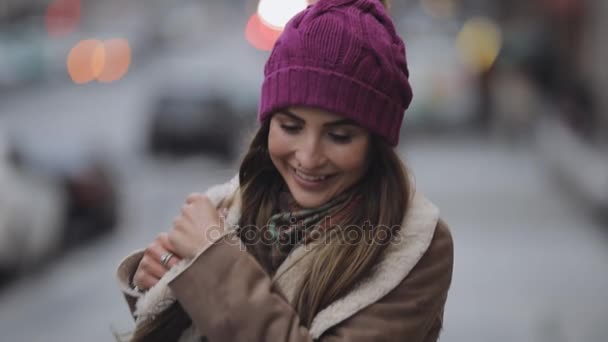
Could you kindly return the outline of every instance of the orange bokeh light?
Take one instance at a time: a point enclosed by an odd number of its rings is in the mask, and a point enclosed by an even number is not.
[[[77,84],[82,84],[90,82],[96,78],[95,71],[93,65],[93,60],[100,57],[93,57],[98,53],[99,49],[103,47],[103,42],[91,39],[81,41],[70,50],[67,61],[68,72],[73,82]]]
[[[128,71],[131,61],[131,50],[128,41],[124,39],[113,39],[104,41],[104,45],[105,49],[103,70],[96,79],[101,82],[112,82],[121,79]]]
[[[68,72],[73,82],[77,84],[83,84],[95,80],[105,83],[112,82],[121,79],[128,71],[131,61],[131,50],[127,40],[123,39],[111,39],[106,41],[92,40],[85,40],[81,41],[75,46],[71,50],[68,56],[67,63]]]
[[[103,42],[97,45],[94,50],[90,60],[92,73],[96,80],[103,71],[105,66],[106,56],[105,44]]]
[[[80,0],[54,0],[48,7],[45,16],[45,23],[46,29],[49,35],[54,37],[58,37],[67,35],[74,31],[80,22],[81,12],[81,4]]]
[[[250,18],[247,24],[245,31],[245,35],[247,40],[251,45],[260,50],[267,51],[271,50],[274,44],[280,35],[282,31],[271,28],[264,24],[256,12]]]

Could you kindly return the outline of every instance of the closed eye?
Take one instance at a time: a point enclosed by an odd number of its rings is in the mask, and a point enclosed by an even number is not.
[[[335,142],[340,143],[348,143],[351,141],[352,137],[349,135],[336,134],[334,133],[329,133],[329,135]]]
[[[283,124],[279,126],[286,132],[290,134],[293,134],[298,132],[301,128],[300,126],[290,125],[285,125]]]

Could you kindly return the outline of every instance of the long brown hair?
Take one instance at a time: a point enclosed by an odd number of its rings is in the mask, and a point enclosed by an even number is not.
[[[357,282],[370,273],[390,239],[399,228],[408,205],[412,190],[405,166],[395,152],[382,138],[372,135],[371,139],[367,173],[355,186],[358,193],[365,194],[365,201],[361,201],[361,206],[340,222],[332,222],[333,226],[325,231],[325,241],[316,252],[311,267],[304,276],[294,303],[303,325],[310,327],[313,317],[329,304],[347,293]],[[268,153],[269,118],[262,126],[254,138],[249,149],[242,162],[239,173],[242,205],[242,213],[239,223],[239,232],[249,251],[271,275],[274,271],[269,260],[270,248],[269,243],[257,243],[263,240],[266,224],[276,205],[281,176],[274,167]]]

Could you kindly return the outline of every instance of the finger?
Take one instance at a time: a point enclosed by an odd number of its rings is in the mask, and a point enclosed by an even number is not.
[[[179,216],[174,219],[171,232],[172,231],[180,231],[182,232],[187,231],[191,224],[190,222],[186,220],[183,216]],[[169,237],[169,241],[173,247],[177,247],[172,240]],[[170,237],[171,233],[169,233],[169,236]]]
[[[204,198],[206,198],[206,196],[200,193],[192,193],[187,197],[186,202],[188,204],[201,200]]]
[[[187,257],[189,256],[184,252],[190,249],[188,244],[189,242],[188,234],[184,233],[184,231],[180,229],[174,229],[169,233],[168,238],[172,246],[177,250],[177,254],[183,257]]]
[[[212,209],[214,210],[218,209],[215,206],[207,196],[203,195],[199,195],[197,196],[193,196],[190,201],[187,201],[186,204],[192,206],[196,205],[196,208],[199,210],[203,209],[204,210],[208,210]]]
[[[134,285],[143,290],[146,290],[152,287],[157,284],[160,279],[145,273],[141,273],[139,276],[135,277],[133,281]]]
[[[181,258],[177,253],[175,248],[171,243],[169,240],[169,234],[165,232],[158,235],[156,240],[158,244],[168,252],[174,253],[174,257],[170,259],[172,260],[176,259],[176,262],[180,260],[181,260]],[[162,257],[162,253],[160,257],[158,258]]]
[[[179,215],[175,217],[173,221],[173,227],[179,227],[177,226],[183,227],[186,222],[187,222],[184,216],[183,215]]]
[[[146,289],[150,287],[152,280],[151,278],[155,278],[152,275],[148,274],[142,266],[141,261],[140,263],[137,270],[133,277],[132,282],[133,284],[141,289]]]
[[[169,235],[166,233],[161,233],[157,238],[157,239],[161,245],[166,251],[167,252],[163,252],[159,257],[158,255],[158,260],[160,260],[164,254],[164,253],[169,252],[173,254],[173,256],[168,260],[166,268],[171,268],[180,261],[182,260],[182,257],[177,253],[176,249],[171,243],[169,240]]]
[[[154,257],[145,256],[140,264],[142,269],[145,273],[153,276],[161,279],[168,270],[168,266],[161,264],[159,260]]]
[[[192,213],[191,211],[195,209],[192,206],[192,204],[184,204],[180,209],[181,217],[182,217],[190,221],[190,222],[194,222],[193,220]]]
[[[169,269],[176,265],[180,260],[181,262],[181,258],[178,257],[174,254],[169,260],[167,263],[167,269]]]
[[[179,255],[175,248],[169,243],[168,236],[166,244],[172,246],[169,248],[165,248],[159,244],[155,248],[150,251],[150,259],[154,261],[151,263],[158,265],[158,267],[154,266],[153,265],[154,269],[161,268],[165,271],[173,266],[177,263],[182,259]],[[168,253],[172,254],[166,264],[161,263],[162,258]]]
[[[156,240],[146,248],[144,252],[144,258],[148,258],[159,261],[160,263],[160,259],[163,253],[165,253],[165,248]]]

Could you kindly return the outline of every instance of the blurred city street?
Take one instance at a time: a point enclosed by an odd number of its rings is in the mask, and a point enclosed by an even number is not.
[[[454,280],[445,316],[444,341],[605,341],[608,331],[605,320],[608,315],[608,300],[603,293],[608,286],[608,231],[593,221],[578,207],[567,200],[534,152],[534,145],[513,146],[476,137],[454,138],[426,136],[403,140],[401,150],[415,175],[417,187],[437,203],[452,229],[456,250]],[[53,141],[53,126],[61,127],[62,120],[71,122],[78,134],[107,142],[113,156],[120,159],[120,190],[124,203],[122,222],[117,233],[57,260],[50,267],[33,272],[0,292],[0,327],[5,341],[107,341],[112,339],[111,330],[126,331],[131,327],[130,317],[114,279],[114,268],[123,256],[132,250],[146,246],[158,233],[167,229],[186,195],[230,178],[235,167],[212,158],[168,159],[153,160],[143,157],[134,149],[136,138],[116,131],[123,130],[134,132],[143,119],[132,116],[146,95],[145,68],[118,86],[105,89],[85,89],[90,92],[81,94],[78,105],[72,105],[70,88],[35,89],[36,94],[21,93],[31,101],[14,98],[0,106],[10,129],[30,129],[29,135],[42,135]],[[31,111],[31,108],[57,108],[58,115],[47,125],[34,125],[33,121],[44,120],[45,113]],[[89,112],[84,120],[78,107],[93,108],[105,102],[103,109]],[[90,123],[105,122],[101,131]],[[104,102],[110,98],[122,100]]]
[[[454,274],[445,313],[441,342],[608,342],[608,225],[594,214],[607,203],[592,204],[556,168],[574,158],[563,153],[569,147],[538,140],[536,117],[567,115],[565,127],[571,124],[581,147],[604,146],[589,154],[596,166],[593,174],[584,158],[566,167],[573,178],[580,174],[596,201],[608,200],[608,182],[604,126],[589,124],[577,110],[587,109],[576,97],[564,105],[541,96],[535,82],[522,76],[513,63],[478,77],[454,68],[456,51],[451,42],[457,34],[455,20],[438,29],[413,2],[395,6],[397,27],[412,33],[407,47],[416,97],[405,119],[399,151],[416,179],[416,187],[438,206],[453,235],[455,250]],[[133,63],[127,74],[111,83],[94,82],[82,85],[65,75],[65,61],[61,60],[61,76],[5,87],[0,62],[0,148],[4,139],[16,146],[34,175],[61,169],[74,178],[95,157],[110,169],[117,194],[118,217],[116,226],[97,238],[48,258],[46,262],[27,264],[17,277],[0,288],[0,340],[10,342],[63,341],[114,341],[113,332],[129,332],[134,326],[114,276],[115,268],[125,255],[150,243],[158,234],[168,229],[187,195],[228,180],[237,172],[239,160],[231,154],[236,147],[240,154],[246,145],[210,147],[223,152],[182,155],[182,149],[207,147],[208,140],[178,140],[186,135],[202,136],[233,129],[244,142],[252,135],[262,66],[267,54],[249,47],[241,29],[246,15],[233,9],[255,7],[232,1],[221,14],[196,17],[198,3],[186,1],[175,11],[157,1],[153,2],[164,20],[153,27],[160,32],[146,32],[149,16],[131,23],[127,14],[118,21],[137,37],[143,31],[141,46],[133,43]],[[224,126],[214,124],[199,108],[214,105]],[[87,32],[99,31],[104,22],[99,15]],[[191,24],[202,33],[199,42],[192,42]],[[34,190],[20,194],[24,199],[44,197]],[[105,15],[120,13],[121,7],[115,4]],[[480,92],[495,101],[485,107]],[[39,208],[33,205],[24,212],[36,216]],[[232,22],[239,22],[239,28],[224,29]],[[133,0],[131,10],[144,6]],[[0,206],[0,230],[5,221]],[[207,125],[212,132],[197,129]],[[587,126],[598,129],[592,135]]]
[[[138,143],[143,118],[135,115],[144,112],[141,107],[148,96],[146,69],[142,69],[117,87],[93,87],[89,89],[77,89],[82,93],[75,95],[73,85],[38,88],[2,102],[0,106],[4,128],[31,137],[44,137],[43,144],[54,151],[57,158],[83,146],[103,146],[103,153],[119,165],[119,188],[123,204],[121,222],[116,234],[105,238],[55,261],[48,268],[36,269],[0,292],[0,327],[5,341],[108,341],[112,339],[111,328],[115,326],[118,331],[126,331],[132,323],[114,279],[114,270],[120,259],[134,249],[146,246],[159,233],[168,228],[186,196],[192,192],[205,190],[208,186],[222,182],[232,176],[235,169],[215,159],[196,158],[189,161],[172,160],[158,161],[144,159],[139,152]],[[53,120],[46,121],[46,113],[31,108],[54,108]],[[69,127],[69,132],[61,131],[62,127]],[[28,321],[38,323],[29,327]],[[86,108],[86,116],[82,114],[82,108]],[[20,96],[30,99],[24,102]]]

